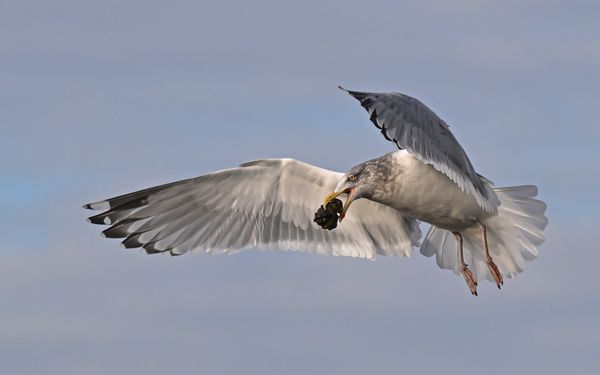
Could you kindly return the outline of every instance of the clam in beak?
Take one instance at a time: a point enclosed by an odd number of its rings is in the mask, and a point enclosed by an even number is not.
[[[340,215],[339,221],[341,222],[345,216],[353,200],[353,196],[354,190],[353,188],[346,188],[346,189],[336,192],[329,194],[326,198],[324,202],[324,206],[325,206],[331,201],[339,196],[343,194],[348,194],[348,196],[345,203],[344,204],[342,212]]]

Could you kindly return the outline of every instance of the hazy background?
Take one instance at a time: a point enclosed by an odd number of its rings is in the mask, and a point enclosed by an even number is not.
[[[0,372],[4,374],[111,374],[219,373],[294,374],[317,373],[366,374],[428,373],[497,374],[534,372],[548,374],[597,374],[600,367],[600,303],[598,234],[600,135],[597,112],[600,93],[600,6],[595,1],[335,1],[166,1],[20,1],[0,1]],[[412,258],[379,258],[374,262],[292,253],[247,252],[236,256],[147,256],[138,251],[126,251],[99,236],[100,227],[85,223],[84,203],[266,157],[292,157],[339,171],[394,149],[373,127],[359,104],[336,88],[338,84],[357,90],[400,91],[420,98],[449,123],[480,172],[502,186],[535,182],[548,206],[547,240],[538,259],[500,292],[488,283],[480,286],[480,298],[471,297],[463,280],[415,252]]]

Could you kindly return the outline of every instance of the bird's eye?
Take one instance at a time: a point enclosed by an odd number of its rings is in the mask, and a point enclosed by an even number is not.
[[[348,181],[356,181],[357,177],[356,175],[349,175],[348,177]]]

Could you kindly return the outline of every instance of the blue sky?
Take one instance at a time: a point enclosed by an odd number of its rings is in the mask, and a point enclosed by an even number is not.
[[[0,223],[2,238],[0,268],[0,372],[13,374],[198,373],[378,373],[460,371],[464,374],[522,372],[595,374],[600,366],[599,284],[596,267],[600,262],[597,242],[600,127],[597,122],[597,100],[600,95],[600,6],[591,1],[280,2],[104,1],[17,1],[0,4]],[[292,157],[331,169],[345,170],[358,162],[394,150],[372,126],[358,104],[335,87],[340,84],[350,89],[403,92],[420,98],[446,120],[469,154],[477,170],[500,186],[535,183],[548,206],[549,227],[540,257],[499,293],[491,284],[481,286],[480,298],[471,297],[462,280],[416,252],[411,259],[381,258],[374,262],[301,254],[252,251],[234,256],[151,257],[121,249],[116,242],[99,238],[98,228],[85,223],[84,203],[264,157]],[[333,138],[339,143],[326,152]]]

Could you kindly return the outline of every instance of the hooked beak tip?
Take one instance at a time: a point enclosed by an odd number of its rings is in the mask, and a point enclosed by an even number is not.
[[[343,194],[348,194],[347,200],[346,201],[343,206],[342,212],[340,214],[339,218],[339,222],[343,222],[342,221],[345,217],[348,209],[353,200],[354,190],[353,188],[346,188],[346,189],[336,192],[329,194],[326,198],[324,202],[324,206],[325,206],[331,201],[339,196]]]
[[[345,217],[350,206],[353,201],[354,197],[353,196],[354,191],[353,189],[349,189],[348,193],[348,197],[343,207],[342,212],[340,215],[339,221],[341,222]]]
[[[327,196],[324,201],[324,203],[323,205],[325,206],[331,201],[339,196],[343,194],[350,194],[351,190],[352,189],[348,188],[343,190],[335,192],[335,191]]]

